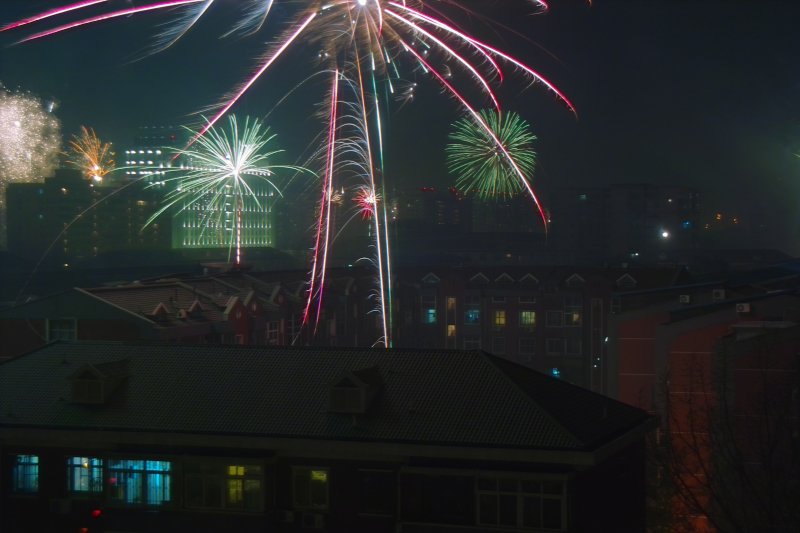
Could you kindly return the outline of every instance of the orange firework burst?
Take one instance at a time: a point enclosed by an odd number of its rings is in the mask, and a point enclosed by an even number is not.
[[[70,145],[71,150],[69,163],[81,170],[87,179],[97,182],[102,181],[105,175],[114,170],[114,154],[111,150],[111,144],[102,142],[95,133],[93,129],[81,126],[81,135],[73,135]]]

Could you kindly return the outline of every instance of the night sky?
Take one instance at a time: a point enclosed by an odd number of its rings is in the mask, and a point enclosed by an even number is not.
[[[506,108],[516,110],[532,123],[538,142],[539,164],[534,183],[544,193],[561,187],[633,182],[685,185],[702,190],[704,213],[723,210],[764,228],[755,245],[774,246],[800,254],[800,157],[800,88],[800,2],[788,0],[596,0],[590,8],[582,0],[553,0],[550,14],[532,16],[525,1],[468,2],[508,28],[492,28],[476,20],[464,25],[528,62],[557,84],[579,108],[577,120],[542,87],[527,87],[523,77],[510,75],[500,92]],[[245,38],[218,38],[236,19],[238,0],[221,0],[209,16],[176,46],[160,54],[139,59],[159,26],[170,16],[150,14],[105,23],[18,46],[7,45],[26,34],[25,30],[0,34],[0,81],[7,87],[28,90],[44,98],[57,98],[65,135],[73,134],[82,123],[124,150],[139,125],[184,123],[189,114],[210,104],[249,74],[253,59],[266,49],[265,42],[289,19],[277,1],[271,25],[262,34]],[[448,184],[443,151],[451,122],[459,116],[456,104],[431,80],[418,72],[419,94],[413,103],[393,106],[386,146],[387,176],[395,185]],[[317,76],[299,90],[267,119],[288,152],[298,157],[320,126],[313,113],[328,82]],[[237,113],[263,116],[289,88],[314,72],[314,50],[299,45],[234,109]],[[65,3],[40,0],[2,0],[0,20],[6,22]]]

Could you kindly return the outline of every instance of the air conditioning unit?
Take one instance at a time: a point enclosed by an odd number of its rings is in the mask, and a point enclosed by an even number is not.
[[[712,297],[713,301],[720,301],[725,300],[726,295],[725,290],[726,289],[714,289],[712,292]]]
[[[277,520],[282,523],[294,523],[295,515],[294,511],[286,510],[277,510]]]
[[[737,303],[735,307],[737,313],[744,314],[746,313],[750,313],[751,309],[750,307],[750,303]]]
[[[691,295],[687,294],[681,294],[679,297],[679,302],[682,304],[687,304],[691,303]]]
[[[302,528],[311,529],[323,529],[325,525],[324,522],[324,515],[316,513],[303,513],[302,517],[301,526]]]

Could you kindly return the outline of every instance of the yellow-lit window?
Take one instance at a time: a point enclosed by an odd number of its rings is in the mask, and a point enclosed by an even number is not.
[[[493,323],[495,328],[501,328],[505,327],[506,323],[506,310],[494,310],[494,319]]]
[[[456,326],[451,324],[447,326],[447,336],[450,337],[455,337],[456,335]]]

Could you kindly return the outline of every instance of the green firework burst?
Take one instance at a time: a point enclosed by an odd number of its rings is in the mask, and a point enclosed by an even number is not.
[[[508,157],[503,152],[489,133],[473,117],[463,117],[454,123],[446,150],[449,172],[455,176],[457,188],[467,194],[474,193],[484,198],[513,196],[520,192],[523,186]],[[495,110],[484,110],[480,112],[481,118],[494,134],[519,169],[529,181],[535,166],[536,154],[532,146],[537,137],[532,132],[529,124],[516,113],[512,112],[499,113]]]

